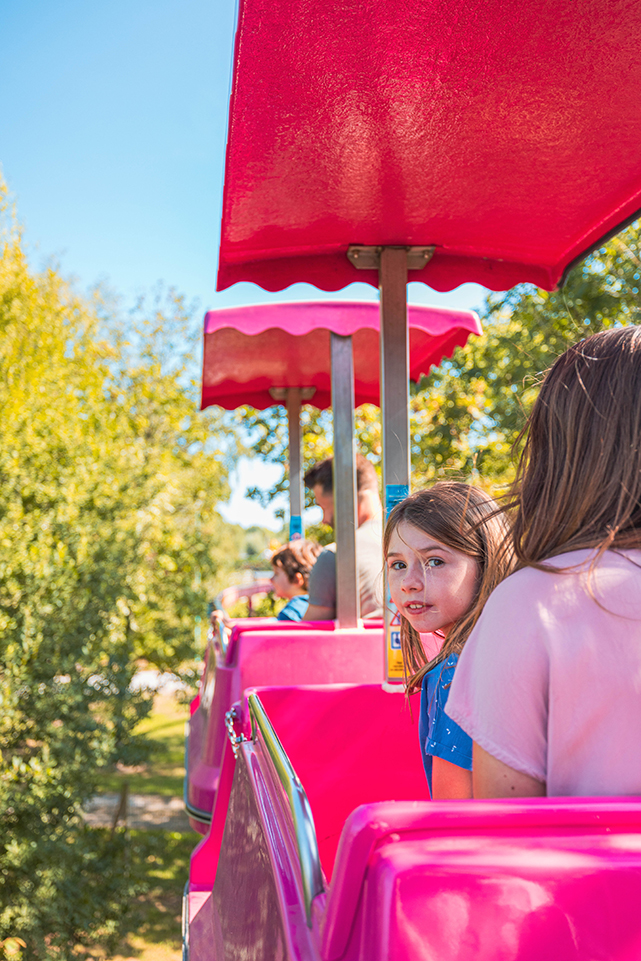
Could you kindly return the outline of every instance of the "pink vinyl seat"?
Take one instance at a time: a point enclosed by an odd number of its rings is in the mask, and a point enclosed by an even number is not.
[[[411,713],[402,692],[386,692],[380,684],[267,687],[246,689],[237,727],[250,739],[251,729],[248,698],[257,693],[278,738],[303,784],[312,809],[324,879],[331,877],[338,842],[347,817],[359,804],[391,799],[430,798],[417,745],[417,704]],[[210,831],[192,854],[188,898],[191,952],[195,961],[226,956],[220,945],[234,942],[241,950],[244,937],[250,954],[253,941],[269,942],[270,931],[252,932],[248,919],[255,914],[257,892],[270,890],[275,887],[291,902],[291,877],[299,869],[283,863],[283,843],[271,843],[282,831],[287,838],[284,849],[291,849],[288,809],[284,811],[282,790],[274,784],[270,761],[258,745],[256,754],[250,743],[251,759],[242,754],[236,762],[227,742]],[[266,827],[270,856],[257,853],[263,847],[258,822]],[[252,849],[245,862],[237,852]],[[279,920],[269,911],[268,927]],[[218,947],[211,953],[211,937],[216,936]],[[254,820],[255,805],[259,808],[258,821]],[[251,884],[241,879],[250,874]],[[292,920],[298,931],[301,922]],[[290,908],[282,904],[286,916]]]
[[[256,618],[236,622],[225,653],[215,639],[210,639],[198,697],[193,701],[186,750],[185,802],[192,828],[204,834],[209,824],[220,776],[220,769],[226,733],[225,716],[234,703],[241,700],[243,691],[255,685],[290,685],[382,682],[383,668],[382,621],[370,622],[367,627],[342,631],[333,621],[317,622],[280,622]]]
[[[641,893],[641,798],[544,798],[519,800],[378,804],[362,806],[350,816],[343,832],[322,923],[321,954],[324,961],[396,961],[437,957],[438,961],[592,961],[632,961],[641,957],[641,919],[637,907]]]
[[[313,813],[322,868],[327,878],[331,877],[339,838],[347,818],[359,805],[385,800],[430,799],[420,755],[417,734],[419,700],[415,697],[410,705],[402,692],[388,693],[379,683],[336,687],[304,687],[260,688],[256,691],[296,772],[304,787]]]

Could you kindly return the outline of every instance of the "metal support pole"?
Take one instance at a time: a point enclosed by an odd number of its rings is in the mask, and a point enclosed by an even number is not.
[[[354,419],[354,375],[351,337],[331,333],[332,400],[334,437],[333,478],[334,504],[334,528],[336,540],[336,579],[337,595],[336,616],[341,628],[357,627],[360,610],[358,588],[356,546],[355,536],[357,524]]]
[[[383,470],[385,513],[386,518],[394,506],[408,496],[410,480],[409,405],[409,346],[406,297],[407,271],[407,251],[403,248],[388,247],[381,250],[379,272],[380,300],[380,346]],[[385,576],[385,633],[386,675],[388,683],[402,683],[404,677],[400,644],[400,621],[398,613],[392,605]]]
[[[289,537],[290,541],[302,538],[304,534],[302,515],[303,502],[303,489],[300,416],[301,404],[301,390],[297,388],[288,388],[286,400],[288,422],[289,448],[289,490],[290,514]]]

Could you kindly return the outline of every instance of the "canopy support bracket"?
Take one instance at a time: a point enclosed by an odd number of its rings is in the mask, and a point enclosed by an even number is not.
[[[406,252],[407,270],[421,270],[431,260],[435,250],[435,246],[380,246],[350,245],[347,252],[347,257],[356,269],[380,270],[381,262],[381,257],[383,250],[402,250]]]

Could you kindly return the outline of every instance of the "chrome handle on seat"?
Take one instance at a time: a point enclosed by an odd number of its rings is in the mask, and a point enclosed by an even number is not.
[[[234,707],[225,713],[225,725],[228,737],[231,743],[234,757],[238,756],[239,745],[248,739],[243,734],[237,735],[235,730],[234,721],[239,718]]]
[[[223,657],[226,657],[230,639],[231,633],[228,628],[224,625],[222,621],[216,620],[215,624],[211,622],[208,632],[207,638],[213,642],[215,637],[217,637],[219,647]]]
[[[315,897],[324,891],[323,879],[316,834],[311,808],[303,787],[267,715],[258,695],[249,693],[248,700],[252,729],[252,741],[256,741],[258,729],[275,768],[280,781],[288,797],[300,863],[304,902],[308,927],[312,928],[311,906]]]
[[[221,650],[223,657],[226,657],[230,638],[230,633],[227,627],[222,622],[218,622],[218,633]]]

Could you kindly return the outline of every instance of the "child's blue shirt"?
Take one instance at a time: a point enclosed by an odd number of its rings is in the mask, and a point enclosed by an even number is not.
[[[453,721],[444,712],[459,654],[452,653],[424,676],[422,684],[419,723],[419,737],[423,763],[430,791],[432,795],[432,759],[434,755],[467,770],[472,770],[472,739]]]
[[[283,609],[277,614],[277,620],[300,621],[309,604],[309,594],[301,594],[290,599]]]

